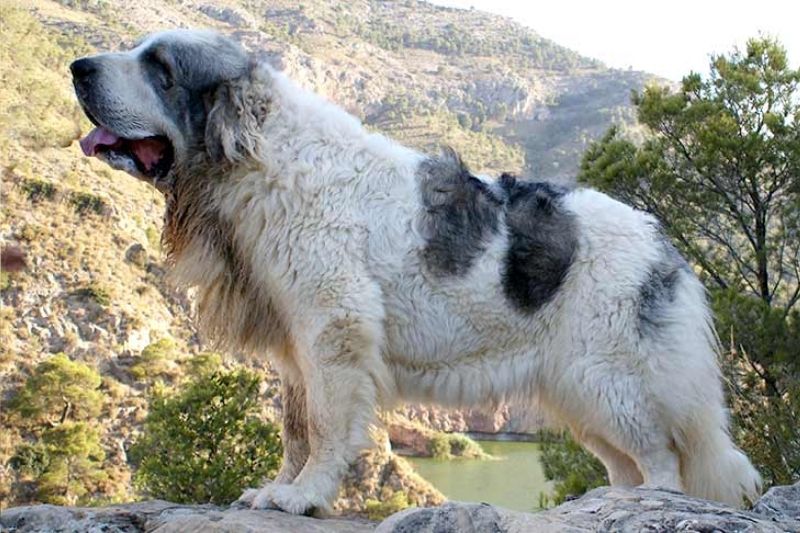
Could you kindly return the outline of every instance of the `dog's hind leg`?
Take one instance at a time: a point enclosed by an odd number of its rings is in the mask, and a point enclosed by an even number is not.
[[[639,397],[636,407],[629,409],[620,408],[619,412],[611,414],[606,421],[596,424],[585,430],[588,434],[602,435],[604,441],[634,463],[642,477],[639,482],[647,486],[682,491],[679,456],[674,447],[669,429],[662,421],[657,409],[644,397]],[[602,454],[598,454],[602,460]]]
[[[665,488],[670,490],[683,491],[680,475],[680,464],[678,454],[666,443],[659,443],[633,453],[637,463],[643,473],[645,486],[652,487]]]
[[[680,466],[679,457],[675,450],[668,422],[661,414],[644,380],[638,374],[613,366],[594,365],[591,372],[578,372],[583,378],[581,385],[572,389],[582,391],[583,396],[563,396],[559,408],[561,415],[570,426],[577,440],[581,442],[603,462],[607,469],[612,484],[642,484],[674,490],[681,490]],[[587,404],[593,406],[591,410],[586,409]]]
[[[611,486],[636,486],[643,484],[643,477],[636,464],[630,457],[607,442],[604,438],[594,435],[584,435],[580,442],[601,461],[606,468]]]

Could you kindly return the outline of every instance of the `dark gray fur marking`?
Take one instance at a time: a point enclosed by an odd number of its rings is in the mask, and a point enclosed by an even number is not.
[[[200,43],[178,40],[166,40],[154,43],[141,55],[142,69],[150,84],[162,100],[164,111],[180,129],[189,146],[204,142],[204,131],[209,103],[208,99],[221,84],[245,75],[253,67],[249,56],[236,42],[218,35],[209,35]]]
[[[669,304],[674,301],[677,289],[682,273],[691,271],[689,265],[663,233],[661,237],[663,251],[661,260],[652,266],[648,277],[639,290],[639,330],[641,335],[646,336],[655,334],[665,324],[668,319]]]
[[[449,150],[439,157],[427,159],[420,167],[422,201],[425,211],[424,230],[427,243],[422,253],[424,263],[431,272],[437,275],[463,275],[467,273],[476,259],[485,251],[488,241],[499,229],[502,199],[495,197],[484,182],[471,175],[456,153]]]
[[[509,247],[506,258],[503,280],[505,294],[519,309],[529,312],[534,312],[551,299],[562,284],[572,262],[577,245],[576,231],[573,216],[561,209],[561,199],[569,190],[548,183],[540,182],[521,182],[504,173],[499,182],[506,195],[506,222],[509,232]]]
[[[531,313],[549,301],[561,285],[571,264],[577,243],[573,217],[560,208],[560,199],[568,190],[548,183],[526,183],[504,174],[495,185],[488,184],[471,175],[455,153],[449,150],[443,156],[426,160],[420,167],[422,200],[425,211],[423,228],[427,242],[422,254],[424,263],[428,270],[439,276],[457,276],[466,274],[480,255],[484,253],[491,238],[498,234],[503,218],[508,229],[509,245],[503,269],[503,286],[505,294],[517,308]]]

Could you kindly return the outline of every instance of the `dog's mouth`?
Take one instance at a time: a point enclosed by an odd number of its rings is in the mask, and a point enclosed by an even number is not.
[[[80,145],[85,155],[99,158],[116,169],[125,171],[139,178],[151,180],[155,183],[167,177],[175,161],[175,155],[173,145],[166,136],[160,135],[137,138],[126,138],[101,125],[90,116],[90,120],[97,125],[88,135],[80,140]]]

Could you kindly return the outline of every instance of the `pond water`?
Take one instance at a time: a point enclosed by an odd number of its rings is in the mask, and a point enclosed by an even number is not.
[[[486,452],[493,456],[495,460],[442,460],[412,457],[407,458],[419,474],[430,482],[448,498],[453,500],[490,503],[518,511],[538,511],[539,493],[551,491],[551,484],[545,480],[543,471],[539,462],[540,448],[539,443],[525,442],[491,441],[478,441]]]

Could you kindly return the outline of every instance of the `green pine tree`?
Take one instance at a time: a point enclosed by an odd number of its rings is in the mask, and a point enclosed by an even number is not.
[[[9,465],[17,472],[18,481],[30,484],[38,499],[44,502],[65,505],[90,502],[91,495],[99,490],[98,484],[107,478],[103,470],[105,455],[101,445],[100,432],[93,421],[101,412],[103,401],[99,388],[101,379],[97,372],[85,364],[71,360],[61,353],[39,364],[18,392],[8,403],[10,414],[28,433],[29,439],[18,445]]]
[[[602,140],[592,145],[583,158],[579,180],[658,216],[667,233],[696,267],[711,292],[719,332],[726,347],[726,370],[731,386],[735,435],[762,473],[767,485],[800,479],[800,339],[800,119],[800,70],[790,68],[784,48],[771,38],[750,39],[745,49],[712,58],[709,77],[693,73],[685,77],[677,93],[655,85],[632,97],[640,122],[650,134],[641,146],[633,143],[613,127]]]

